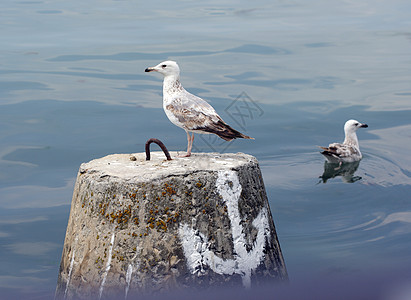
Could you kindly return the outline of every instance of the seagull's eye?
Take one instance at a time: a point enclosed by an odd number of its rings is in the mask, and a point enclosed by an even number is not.
[[[165,65],[160,66],[163,68],[166,68],[168,66],[164,64]]]
[[[353,124],[356,126],[357,126],[360,124],[358,123]]]

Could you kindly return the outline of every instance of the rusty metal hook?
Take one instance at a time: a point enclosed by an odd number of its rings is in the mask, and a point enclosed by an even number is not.
[[[167,159],[168,160],[172,160],[172,159],[165,145],[159,140],[155,138],[152,138],[148,140],[145,145],[146,159],[146,160],[150,160],[151,156],[150,155],[150,144],[154,142],[155,143],[160,146],[160,147],[164,153]]]

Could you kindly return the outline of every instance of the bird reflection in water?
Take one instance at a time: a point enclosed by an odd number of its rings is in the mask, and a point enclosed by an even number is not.
[[[360,161],[353,162],[347,163],[330,163],[326,161],[324,163],[324,171],[322,175],[318,177],[321,178],[320,182],[326,183],[329,179],[334,178],[338,176],[342,176],[342,181],[346,183],[353,183],[363,178],[359,176],[354,176],[354,174],[358,168]]]

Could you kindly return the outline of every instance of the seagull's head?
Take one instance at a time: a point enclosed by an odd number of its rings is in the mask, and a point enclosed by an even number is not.
[[[145,69],[145,72],[150,72],[155,71],[160,73],[164,75],[164,77],[169,76],[179,76],[180,70],[178,64],[174,61],[164,61],[153,67],[149,67]]]
[[[357,129],[362,128],[367,128],[368,126],[367,124],[361,123],[356,120],[350,119],[352,120],[349,120],[345,123],[344,130],[347,133],[351,133],[356,131]]]

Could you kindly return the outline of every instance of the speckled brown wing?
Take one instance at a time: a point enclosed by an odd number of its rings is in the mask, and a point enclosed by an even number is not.
[[[220,116],[216,112],[212,106],[202,99],[185,91],[183,97],[175,99],[172,103],[166,106],[166,109],[173,114],[176,119],[182,124],[182,127],[189,131],[204,133],[213,133],[217,135],[221,138],[227,141],[231,141],[232,139],[239,138],[252,139],[252,138],[241,133],[234,129],[224,122]]]
[[[338,143],[334,143],[329,145],[329,147],[319,147],[325,151],[321,152],[323,155],[332,156],[336,158],[341,158],[341,159],[352,156],[356,154],[358,154],[358,152],[356,148],[349,145],[346,145]]]

